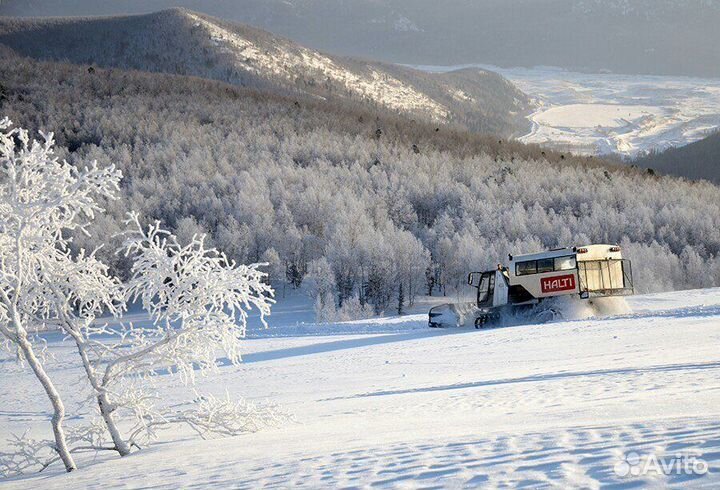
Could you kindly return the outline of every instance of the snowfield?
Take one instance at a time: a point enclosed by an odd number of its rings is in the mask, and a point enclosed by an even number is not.
[[[585,319],[485,330],[433,330],[426,328],[424,315],[315,327],[292,318],[307,318],[309,311],[298,302],[280,303],[269,331],[252,330],[245,344],[244,364],[220,367],[220,373],[199,382],[198,391],[272,401],[293,414],[295,419],[278,428],[240,437],[200,441],[180,431],[162,442],[122,459],[105,455],[78,461],[84,468],[65,475],[58,466],[38,475],[2,482],[2,488],[152,488],[367,487],[486,487],[581,488],[691,485],[717,489],[720,478],[720,288],[629,298],[632,313],[600,319]],[[35,379],[4,354],[1,381],[0,434],[49,431],[46,402]],[[637,453],[641,459],[696,456],[709,464],[707,475],[687,474],[619,476],[629,453]],[[82,373],[62,368],[61,359],[72,354],[71,347],[48,334],[48,349],[59,362],[51,364],[53,374],[71,383]],[[181,383],[172,380],[166,391],[168,404],[183,399]],[[74,412],[70,403],[71,425],[89,414]]]
[[[684,77],[578,73],[552,67],[518,68],[504,68],[488,65],[471,65],[494,71],[507,78],[536,102],[536,110],[528,118],[531,125],[530,131],[518,139],[523,142],[542,144],[559,150],[588,155],[614,153],[626,156],[634,156],[652,150],[661,151],[670,147],[682,146],[703,138],[720,127],[720,79],[707,79]],[[415,66],[415,68],[433,72],[452,71],[469,65],[447,67],[433,66]]]
[[[574,129],[603,127],[610,128],[619,128],[624,126],[630,121],[637,121],[642,119],[663,116],[662,111],[650,106],[631,106],[615,104],[572,104],[559,106],[544,110],[533,119],[540,124],[548,126],[563,126]]]

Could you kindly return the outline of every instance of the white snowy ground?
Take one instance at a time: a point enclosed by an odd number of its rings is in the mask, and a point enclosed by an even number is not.
[[[550,67],[522,68],[503,68],[486,65],[464,65],[449,67],[425,66],[415,67],[429,71],[447,71],[468,66],[477,66],[500,73],[537,102],[537,109],[529,118],[532,126],[530,132],[518,139],[523,142],[540,144],[580,154],[601,154],[614,153],[631,156],[653,149],[661,150],[673,146],[681,146],[703,138],[710,132],[720,127],[720,79],[706,79],[683,77],[578,73]]]
[[[296,323],[278,307],[279,322],[291,325],[284,334],[279,323],[264,336],[256,331],[246,343],[243,365],[224,367],[199,390],[273,400],[295,415],[296,423],[240,437],[201,441],[179,435],[122,460],[105,456],[95,461],[82,460],[84,468],[70,475],[55,471],[0,483],[1,488],[246,488],[298,486],[308,488],[365,487],[431,488],[436,487],[597,487],[682,486],[717,488],[720,481],[720,288],[630,298],[633,313],[623,316],[484,330],[429,330],[423,314],[400,319],[321,327],[314,336],[310,326]],[[7,359],[0,361],[0,432],[4,435],[29,428],[34,432],[47,431],[47,406],[34,380]],[[699,456],[709,463],[709,474],[694,477],[686,475],[621,477],[613,469],[629,453],[668,458],[681,454]],[[50,337],[49,350],[61,361],[71,350]],[[54,375],[67,380],[77,379],[79,371],[54,365]],[[174,382],[166,391],[170,403],[180,395],[181,388]],[[300,319],[308,313],[298,304],[288,303]],[[330,334],[347,331],[351,325],[366,332],[357,334]]]

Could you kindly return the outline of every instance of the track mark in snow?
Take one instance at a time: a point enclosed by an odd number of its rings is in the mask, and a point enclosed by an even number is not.
[[[622,320],[646,318],[703,318],[716,316],[720,317],[720,306],[710,306],[700,305],[691,307],[661,310],[640,311],[635,313],[624,315],[620,315],[613,317],[609,317],[608,320]]]
[[[494,380],[486,380],[463,383],[393,390],[381,391],[358,394],[347,397],[330,398],[321,401],[370,397],[411,394],[487,387],[499,385],[540,382],[586,377],[621,376],[662,372],[705,370],[720,369],[720,362],[707,362],[709,363],[660,365],[654,366],[586,371],[564,372]]]
[[[47,473],[3,482],[3,489],[75,487],[102,490],[132,486],[162,488],[219,488],[456,487],[600,488],[651,485],[659,487],[701,486],[718,489],[720,482],[720,426],[717,422],[720,391],[719,320],[720,288],[629,298],[634,315],[489,330],[408,331],[409,325],[394,323],[395,336],[376,332],[327,338],[327,333],[348,325],[322,327],[314,337],[282,337],[282,323],[271,338],[258,338],[245,342],[248,363],[226,367],[202,382],[204,390],[261,400],[271,399],[297,416],[299,423],[240,437],[198,441],[179,431],[171,442],[156,445],[128,458],[82,456],[83,470],[65,476],[61,467],[48,468]],[[7,393],[0,415],[0,434],[23,433],[26,428],[43,437],[48,431],[47,421],[33,415],[47,410],[45,397],[26,369],[0,375],[0,392]],[[645,455],[693,454],[709,462],[710,474],[696,478],[684,476],[620,478],[613,468],[630,450]],[[53,371],[65,387],[74,387],[81,370],[64,361],[77,354],[55,334],[46,333]],[[163,401],[172,409],[185,398],[181,381],[164,379]],[[288,332],[310,333],[310,329],[297,330],[297,313],[284,316]],[[68,392],[68,414],[73,414],[84,391]],[[357,329],[377,327],[359,322]]]

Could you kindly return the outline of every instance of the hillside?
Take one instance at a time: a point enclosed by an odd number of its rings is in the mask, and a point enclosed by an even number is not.
[[[610,164],[596,158],[578,157],[408,119],[385,111],[318,100],[298,103],[296,98],[192,77],[98,68],[90,73],[84,66],[34,61],[0,50],[2,96],[0,112],[30,130],[56,131],[59,155],[80,166],[95,158],[102,165],[115,164],[124,172],[123,199],[107,203],[109,216],[97,220],[94,242],[80,235],[75,244],[91,249],[104,242],[100,255],[120,273],[127,270],[122,257],[113,253],[125,211],[134,208],[150,219],[159,219],[185,239],[200,231],[209,233],[214,243],[240,263],[268,261],[273,282],[281,289],[323,283],[317,294],[331,294],[333,308],[371,307],[375,313],[397,310],[400,296],[410,305],[417,294],[453,294],[469,271],[493,267],[509,253],[520,253],[581,243],[621,243],[631,260],[639,292],[720,285],[720,188],[709,183],[693,183]],[[344,311],[341,315],[360,315],[357,311]]]
[[[323,54],[249,26],[230,23],[201,14],[181,9],[173,9],[146,15],[97,18],[18,19],[8,18],[0,19],[0,42],[21,54],[43,60],[56,60],[87,65],[191,75],[249,87],[328,100],[348,100],[371,107],[377,107],[433,121],[438,124],[455,124],[475,131],[503,135],[524,131],[527,125],[523,118],[528,106],[527,98],[510,83],[497,74],[477,69],[441,74],[431,74],[386,64]]]
[[[210,1],[192,0],[7,0],[0,8],[2,15],[88,15],[146,12],[180,5],[219,17],[256,25],[315,48],[337,53],[401,63],[447,65],[467,63],[486,63],[504,66],[527,66],[548,65],[577,70],[610,70],[621,73],[683,75],[720,77],[720,34],[716,28],[720,20],[720,2],[713,0],[489,0],[471,2],[464,0],[217,0]]]
[[[720,480],[720,430],[717,423],[720,359],[717,342],[720,313],[720,290],[712,289],[628,298],[631,313],[607,318],[579,318],[562,322],[475,331],[436,331],[425,327],[424,317],[389,318],[335,325],[309,325],[305,336],[294,336],[294,314],[270,332],[261,330],[243,344],[243,364],[221,367],[218,373],[201,380],[203,393],[262,401],[269,399],[294,416],[294,421],[252,434],[201,441],[182,428],[162,437],[166,440],[121,459],[107,451],[97,456],[78,454],[82,469],[65,476],[57,466],[24,478],[5,480],[2,488],[78,488],[99,489],[137,487],[168,489],[181,487],[224,488],[428,487],[557,488],[716,488]],[[1,353],[0,392],[7,393],[0,416],[0,433],[41,434],[48,430],[44,397],[31,373],[13,363],[9,353]],[[85,391],[75,382],[81,375],[79,367],[67,368],[76,353],[56,335],[46,335],[50,373],[65,386],[79,387],[67,392],[69,427],[86,422],[93,414],[75,410]],[[639,464],[627,457],[634,453],[643,458],[695,457],[708,464],[704,473],[637,474],[621,463]],[[183,410],[193,405],[184,398],[189,389],[177,381],[163,383],[160,404]]]
[[[720,41],[720,0],[173,0],[56,0],[0,0],[0,490],[451,489],[720,489]]]
[[[642,168],[650,168],[660,173],[686,177],[692,179],[705,179],[720,184],[720,133],[717,132],[701,140],[682,147],[668,149],[662,152],[653,152],[632,162]]]

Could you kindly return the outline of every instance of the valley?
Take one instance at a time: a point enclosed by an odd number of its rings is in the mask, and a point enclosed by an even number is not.
[[[559,150],[586,155],[618,154],[624,157],[634,157],[652,150],[662,151],[667,148],[682,146],[701,139],[720,127],[720,79],[709,79],[686,77],[580,73],[549,67],[525,68],[503,68],[495,66],[481,65],[485,69],[493,70],[510,80],[534,101],[535,109],[529,117],[530,130],[518,139],[526,143],[536,143]],[[448,67],[422,66],[416,67],[430,72],[452,71],[468,65]]]

